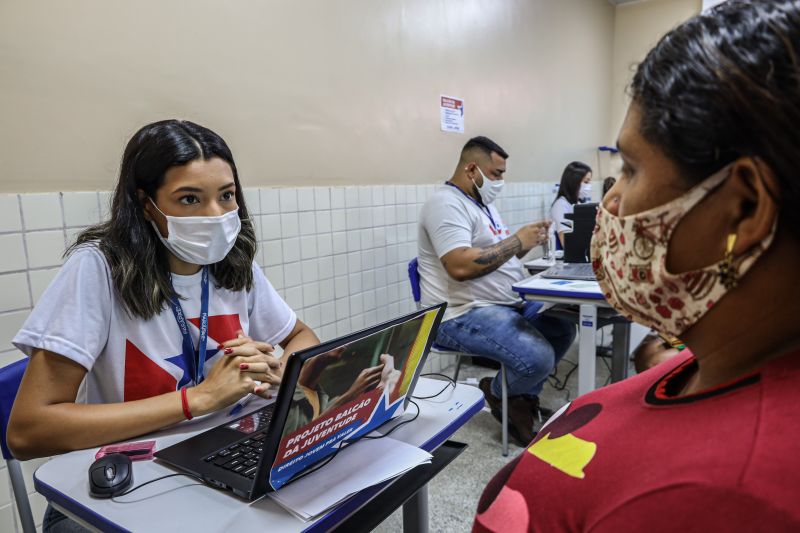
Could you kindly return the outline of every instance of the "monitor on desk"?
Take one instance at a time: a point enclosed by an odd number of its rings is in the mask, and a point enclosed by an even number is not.
[[[586,263],[590,262],[589,251],[592,234],[595,226],[598,204],[596,203],[575,204],[573,213],[566,213],[565,217],[573,221],[573,227],[572,232],[564,234],[564,263]]]

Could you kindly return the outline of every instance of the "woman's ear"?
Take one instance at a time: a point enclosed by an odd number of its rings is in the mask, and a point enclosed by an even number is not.
[[[150,213],[150,202],[147,201],[148,197],[145,192],[141,189],[137,189],[137,195],[141,206],[143,210],[143,215],[146,221],[150,222],[154,219]]]
[[[763,160],[751,157],[744,157],[733,163],[730,179],[735,192],[738,196],[735,230],[737,238],[733,253],[737,255],[743,254],[766,239],[770,234],[779,214],[777,191],[779,187],[773,171]]]

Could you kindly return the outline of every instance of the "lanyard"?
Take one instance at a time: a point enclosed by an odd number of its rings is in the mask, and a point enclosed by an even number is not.
[[[499,232],[500,228],[496,225],[494,220],[488,207],[481,203],[476,200],[467,194],[456,185],[448,181],[445,184],[453,187],[461,193],[466,197],[480,209],[489,219],[492,227],[495,231]]]
[[[203,378],[203,371],[206,355],[206,349],[208,329],[208,305],[209,295],[208,266],[203,266],[202,272],[201,295],[200,332],[197,357],[195,357],[195,349],[188,328],[185,316],[176,294],[171,299],[171,304],[173,313],[183,338],[182,344],[183,358],[190,372],[192,372],[195,385],[199,384]]]

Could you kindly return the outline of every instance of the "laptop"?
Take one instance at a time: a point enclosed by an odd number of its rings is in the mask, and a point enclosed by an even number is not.
[[[594,281],[596,278],[590,263],[590,244],[595,225],[598,203],[575,204],[573,213],[564,215],[573,221],[572,226],[572,231],[564,234],[564,262],[553,266],[542,272],[541,276],[545,278],[590,281]]]
[[[292,354],[288,357],[275,402],[255,411],[222,424],[155,453],[158,460],[199,477],[211,486],[232,491],[237,495],[251,501],[283,486],[337,450],[345,441],[351,442],[372,431],[405,411],[434,339],[447,304],[442,303]]]

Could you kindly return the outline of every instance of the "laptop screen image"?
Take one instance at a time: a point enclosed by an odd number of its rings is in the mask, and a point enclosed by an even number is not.
[[[352,441],[374,430],[389,420],[403,414],[409,399],[409,395],[425,361],[435,328],[440,320],[441,309],[437,307],[409,317],[405,320],[356,338],[324,345],[324,351],[309,356],[299,352],[292,357],[300,357],[302,361],[285,418],[277,451],[269,476],[269,483],[273,489],[278,489],[297,475],[336,451],[343,442]]]

